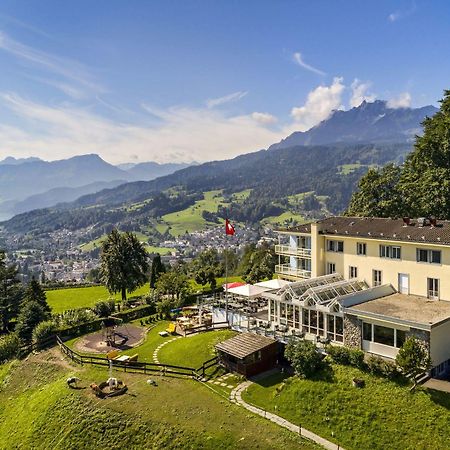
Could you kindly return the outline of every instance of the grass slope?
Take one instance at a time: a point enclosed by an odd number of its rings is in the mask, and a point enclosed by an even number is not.
[[[18,448],[53,449],[127,449],[132,448],[173,449],[177,448],[190,449],[310,449],[315,447],[301,438],[255,416],[222,398],[204,385],[192,380],[157,377],[158,387],[149,386],[146,382],[147,377],[125,373],[114,373],[130,387],[127,395],[99,401],[88,389],[72,390],[67,388],[65,381],[68,376],[76,374],[84,385],[105,380],[107,376],[107,370],[70,366],[60,355],[58,349],[32,356],[8,368],[8,379],[0,384],[0,448],[6,450]]]
[[[183,210],[162,216],[162,218],[167,225],[170,226],[170,233],[174,236],[178,236],[188,232],[199,231],[207,227],[209,223],[202,217],[202,213],[204,210],[210,212],[217,212],[217,207],[225,202],[221,190],[215,190],[213,191],[204,192],[204,199],[196,201],[195,204]]]
[[[413,394],[409,392],[408,386],[402,386],[382,378],[372,376],[357,369],[335,365],[330,379],[304,380],[294,378],[284,384],[282,375],[276,375],[250,387],[243,397],[248,402],[262,407],[278,414],[294,423],[298,423],[316,433],[349,449],[450,449],[450,394],[446,394],[424,389]],[[365,379],[366,387],[361,389],[353,388],[352,377]]]
[[[120,299],[120,295],[119,293],[112,295],[108,292],[106,288],[102,286],[92,286],[88,287],[72,288],[50,290],[46,292],[48,302],[51,308],[53,313],[59,313],[71,309],[86,308],[92,307],[96,302],[110,298]],[[149,291],[149,284],[147,284],[133,292],[131,295],[146,295]]]

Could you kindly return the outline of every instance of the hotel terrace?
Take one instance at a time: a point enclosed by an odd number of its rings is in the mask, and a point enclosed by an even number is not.
[[[276,291],[263,293],[269,304],[269,322],[273,328],[284,328],[288,333],[304,335],[308,338],[360,348],[366,352],[393,359],[407,337],[413,335],[422,340],[430,350],[434,377],[450,372],[450,222],[421,218],[413,220],[408,218],[401,219],[333,217],[293,228],[278,230],[279,242],[275,249],[280,258],[275,270],[280,278],[292,282]]]

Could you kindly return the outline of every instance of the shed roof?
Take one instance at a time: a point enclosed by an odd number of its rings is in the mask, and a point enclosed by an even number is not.
[[[242,359],[256,352],[273,345],[277,341],[271,338],[265,336],[252,333],[241,333],[216,345],[215,348],[220,351],[224,352],[237,358]]]

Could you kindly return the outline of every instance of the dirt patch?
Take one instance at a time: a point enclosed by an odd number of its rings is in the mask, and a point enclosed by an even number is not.
[[[137,346],[142,343],[143,339],[145,338],[146,330],[143,328],[132,325],[124,325],[116,327],[115,331],[115,345],[113,346],[106,344],[105,335],[103,331],[96,332],[85,336],[75,342],[74,349],[78,351],[90,353],[106,353],[112,350],[126,350]]]

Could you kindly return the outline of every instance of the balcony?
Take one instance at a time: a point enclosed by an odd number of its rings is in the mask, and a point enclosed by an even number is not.
[[[311,276],[311,271],[302,269],[296,269],[287,264],[283,264],[279,265],[276,265],[275,269],[275,273],[286,276],[302,279],[310,278]]]
[[[311,258],[311,249],[305,248],[296,247],[292,247],[288,245],[282,245],[278,244],[276,245],[275,246],[275,253],[281,255],[294,256],[307,258]]]

